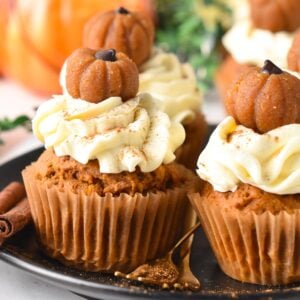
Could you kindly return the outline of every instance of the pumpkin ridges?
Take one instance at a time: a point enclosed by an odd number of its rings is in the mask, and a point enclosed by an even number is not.
[[[282,121],[281,119],[281,124],[286,124],[290,121],[288,120],[294,120],[293,122],[297,121],[296,120],[296,114],[294,113],[297,113],[295,102],[293,100],[291,101],[289,100],[293,99],[293,94],[294,90],[292,91],[290,85],[286,85],[287,81],[285,80],[280,80],[279,83],[281,86],[280,90],[282,91],[283,97],[282,105],[283,109],[284,112],[281,115]]]
[[[111,26],[112,25],[114,21],[113,16],[108,15],[107,21],[106,25],[104,22],[104,25],[102,24],[104,27],[105,28],[103,32],[102,31],[102,36],[100,35],[101,38],[98,40],[97,49],[102,48],[101,45],[105,44],[107,34],[110,30]],[[97,41],[97,35],[95,35],[94,38],[95,41]],[[101,27],[101,24],[98,24],[99,27]]]
[[[239,122],[246,125],[247,127],[251,127],[255,130],[257,129],[256,120],[255,122],[256,116],[256,106],[255,99],[259,94],[263,85],[264,85],[267,78],[264,76],[257,76],[257,74],[253,73],[251,68],[248,73],[246,78],[242,82],[243,86],[242,86],[240,94],[238,96],[240,100],[239,103],[235,103],[235,109],[238,116]],[[251,103],[247,105],[248,101]],[[259,68],[254,68],[257,69]],[[247,108],[248,105],[248,110]]]
[[[288,111],[285,115],[286,117],[284,121],[287,125],[290,120],[291,119],[295,120],[292,122],[296,123],[300,123],[300,104],[299,106],[300,100],[300,87],[299,82],[297,78],[289,74],[285,74],[287,75],[287,80],[282,82],[282,84],[284,87],[284,91],[288,91],[288,95],[286,95],[286,99],[288,99],[290,103],[286,103],[288,110]],[[293,85],[289,84],[288,85],[288,80],[290,80],[294,81]]]
[[[108,13],[110,12],[105,12],[107,13],[102,13],[98,14],[91,19],[90,21],[85,24],[83,32],[83,46],[86,47],[97,50],[103,47],[107,33],[110,28],[110,27],[113,22],[113,16]],[[99,15],[102,15],[103,20],[100,24],[97,19]],[[92,31],[91,28],[95,28]],[[103,31],[100,30],[102,27]]]
[[[149,20],[142,18],[139,16],[137,16],[136,19],[137,22],[140,26],[144,33],[143,35],[146,39],[148,44],[151,44],[152,46],[154,39],[154,26],[151,20]],[[141,59],[140,65],[146,61],[147,57],[150,57],[152,50],[152,48],[147,48],[147,55],[145,55],[146,58]],[[147,29],[148,27],[148,31]]]
[[[113,63],[110,63],[110,65],[107,69],[106,67],[108,87],[109,95],[112,96],[122,96],[121,92],[123,87],[123,81],[120,72],[120,67]]]
[[[129,74],[135,73],[138,74],[138,70],[136,64],[133,64],[127,65],[125,60],[119,60],[118,59],[117,64],[119,67],[120,73],[120,77],[121,75],[123,85],[121,97],[125,99],[127,99],[131,98],[135,96],[130,91],[134,90],[135,88],[138,90],[139,81],[138,80],[138,76],[134,77],[132,77],[132,80],[127,80],[128,73]],[[126,59],[130,60],[129,58]]]
[[[249,67],[246,71],[242,73],[235,83],[233,84],[231,89],[228,92],[227,96],[225,100],[225,106],[227,111],[229,115],[231,115],[236,119],[238,123],[242,123],[249,127],[253,128],[256,127],[255,124],[254,105],[253,101],[247,99],[253,99],[255,96],[255,92],[250,87],[248,90],[247,86],[249,83],[255,86],[257,81],[257,77],[252,75],[253,69],[258,69],[254,67]],[[250,101],[251,105],[247,105]],[[246,94],[250,92],[252,94]],[[235,100],[238,99],[238,101]]]
[[[97,103],[99,98],[107,98],[108,92],[107,94],[106,89],[101,88],[102,86],[102,82],[106,82],[107,78],[106,71],[105,62],[101,60],[97,60],[92,62],[88,68],[81,74],[80,81],[80,85],[79,87],[81,95],[84,95],[84,100],[94,103]],[[93,89],[90,88],[91,84],[93,87]]]
[[[285,109],[285,104],[284,97],[283,93],[281,89],[280,79],[275,75],[270,75],[269,77],[268,75],[264,84],[261,88],[260,95],[258,95],[255,102],[256,108],[255,116],[256,114],[256,124],[258,132],[266,132],[274,128],[279,127],[282,122],[283,116]],[[276,89],[276,93],[272,92]]]
[[[75,51],[74,51],[68,59],[67,64],[67,71],[68,76],[66,76],[66,86],[68,91],[71,96],[75,98],[79,98],[80,96],[80,92],[79,88],[80,84],[80,79],[81,81],[79,74],[81,74],[89,65],[89,64],[93,62],[94,58],[92,53],[94,52],[90,51],[85,51],[84,52],[82,48]],[[78,55],[84,55],[81,61],[77,62],[76,57]]]
[[[138,53],[138,47],[144,43],[144,40],[142,36],[141,35],[141,29],[137,24],[135,25],[134,25],[131,31],[129,38],[129,40],[131,44],[132,52]],[[136,61],[140,62],[139,63],[139,65],[142,64],[145,60],[143,56],[141,55],[136,55]],[[146,55],[149,56],[149,54]]]
[[[149,19],[149,23],[146,19],[141,18],[140,16],[136,16],[136,21],[140,26],[144,33],[144,35],[147,39],[149,43],[152,43],[154,38],[154,29],[153,24]],[[149,30],[146,29],[148,28]]]
[[[266,61],[264,67],[261,69],[254,67],[243,73],[228,92],[228,96],[225,100],[225,105],[228,113],[234,117],[238,123],[257,131],[263,133],[281,126],[293,123],[300,123],[300,80],[294,76],[281,70],[270,61]]]
[[[104,48],[115,48],[117,51],[125,53],[127,50],[127,48],[123,46],[124,42],[124,31],[121,27],[121,30],[117,31],[116,30],[122,23],[120,18],[121,17],[117,16],[116,17],[112,17],[112,21],[106,33],[107,34],[103,34],[104,38],[103,42]],[[113,32],[118,32],[114,34],[113,33]]]
[[[300,103],[300,86],[297,78],[287,73],[282,76],[285,76],[285,80],[281,80],[280,82],[284,96],[285,102],[285,111],[283,116],[282,123],[283,125],[291,123],[298,123],[300,120],[300,113],[299,106],[297,102],[297,98],[299,103]],[[293,84],[289,83],[293,80]]]
[[[225,108],[228,114],[232,116],[237,120],[238,119],[234,108],[235,107],[235,103],[234,100],[237,96],[238,91],[240,84],[240,83],[246,75],[246,72],[242,72],[240,76],[235,82],[233,86],[232,84],[232,88],[228,89],[224,100]]]
[[[87,101],[96,103],[112,96],[120,96],[124,102],[125,101],[135,96],[138,90],[138,70],[136,64],[123,53],[116,53],[114,49],[98,50],[98,51],[86,48],[82,48],[73,52],[67,61],[66,72],[66,88],[70,95],[75,98],[80,98]]]
[[[123,53],[127,53],[128,56],[131,57],[134,55],[133,51],[132,51],[130,46],[129,48],[130,42],[130,38],[131,31],[128,30],[128,28],[132,27],[134,20],[133,16],[130,17],[132,18],[124,18],[120,19],[121,23],[120,25],[124,32],[123,39],[124,42],[123,43],[125,47]]]

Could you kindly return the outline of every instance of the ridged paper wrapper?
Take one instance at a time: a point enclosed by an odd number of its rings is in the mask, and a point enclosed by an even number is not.
[[[180,163],[192,170],[195,170],[198,157],[200,153],[204,146],[207,136],[208,126],[203,115],[199,112],[197,112],[193,121],[189,124],[185,126],[186,138],[183,144],[177,149],[175,153],[176,157],[176,162]]]
[[[188,195],[201,221],[203,228],[213,250],[221,269],[229,276],[240,281],[259,284],[269,284],[274,285],[291,283],[300,281],[300,209],[295,209],[292,214],[282,210],[279,214],[273,214],[268,211],[258,214],[251,212],[245,212],[234,210],[224,209],[207,201],[203,198],[198,193]]]
[[[139,193],[132,196],[123,193],[117,196],[110,194],[101,197],[96,193],[87,196],[82,190],[76,194],[65,181],[63,188],[37,179],[34,163],[22,172],[38,239],[44,252],[48,255],[68,265],[87,271],[103,271],[112,272],[118,270],[124,272],[129,272],[149,260],[164,255],[176,242],[194,218],[194,212],[188,200],[186,187],[170,189],[163,192],[148,193],[144,195]],[[194,176],[190,171],[186,170],[188,176]],[[190,185],[194,180],[189,180]]]

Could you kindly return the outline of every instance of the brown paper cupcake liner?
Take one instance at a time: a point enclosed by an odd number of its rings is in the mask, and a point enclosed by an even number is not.
[[[300,281],[300,210],[296,209],[294,213],[290,214],[285,211],[275,215],[269,212],[265,212],[261,214],[257,214],[250,212],[245,213],[227,210],[221,208],[213,205],[204,199],[198,194],[192,194],[189,197],[201,221],[204,230],[221,268],[228,276],[241,281],[259,284],[285,284]]]
[[[75,194],[66,181],[62,191],[57,185],[50,186],[45,182],[37,181],[34,164],[23,171],[23,177],[39,241],[44,251],[50,256],[66,264],[88,271],[112,271],[119,270],[125,272],[131,271],[148,260],[164,255],[176,242],[185,229],[183,223],[187,223],[186,217],[190,218],[194,214],[187,198],[186,188],[177,188],[163,192],[149,193],[145,195],[137,193],[133,196],[122,194],[115,196],[108,194],[102,197],[95,193],[87,195],[82,192]]]
[[[182,146],[177,149],[175,153],[177,162],[182,164],[191,170],[195,170],[198,157],[200,153],[204,146],[206,139],[208,130],[208,126],[202,113],[198,112],[193,122],[185,126],[186,135],[186,139]]]

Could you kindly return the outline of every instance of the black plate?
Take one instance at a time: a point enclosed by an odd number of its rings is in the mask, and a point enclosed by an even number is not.
[[[162,290],[153,286],[149,286],[138,283],[117,278],[111,275],[99,273],[88,273],[79,271],[65,266],[45,256],[39,249],[35,237],[32,225],[27,228],[8,241],[0,250],[0,259],[58,286],[63,287],[79,294],[97,299],[132,299],[136,298],[143,299],[147,299],[151,298],[156,299],[213,299],[244,298],[281,297],[285,298],[294,297],[300,293],[300,283],[286,286],[278,286],[274,287],[245,284],[239,282],[231,279],[222,273],[218,266],[207,242],[201,230],[197,232],[192,250],[191,265],[196,276],[200,279],[202,286],[201,290],[195,293],[191,292],[170,291]],[[27,165],[38,157],[43,149],[38,149],[11,161],[0,167],[0,190],[12,180],[21,180],[20,171]]]

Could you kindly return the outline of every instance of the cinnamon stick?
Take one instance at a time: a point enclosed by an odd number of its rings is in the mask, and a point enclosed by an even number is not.
[[[0,245],[2,245],[5,240],[13,235],[25,227],[31,220],[31,214],[29,204],[26,195],[25,189],[23,184],[16,182],[12,182],[0,192]]]
[[[2,214],[6,212],[16,205],[18,202],[26,196],[26,193],[24,185],[18,182],[13,182],[6,186],[0,193],[0,214]]]

